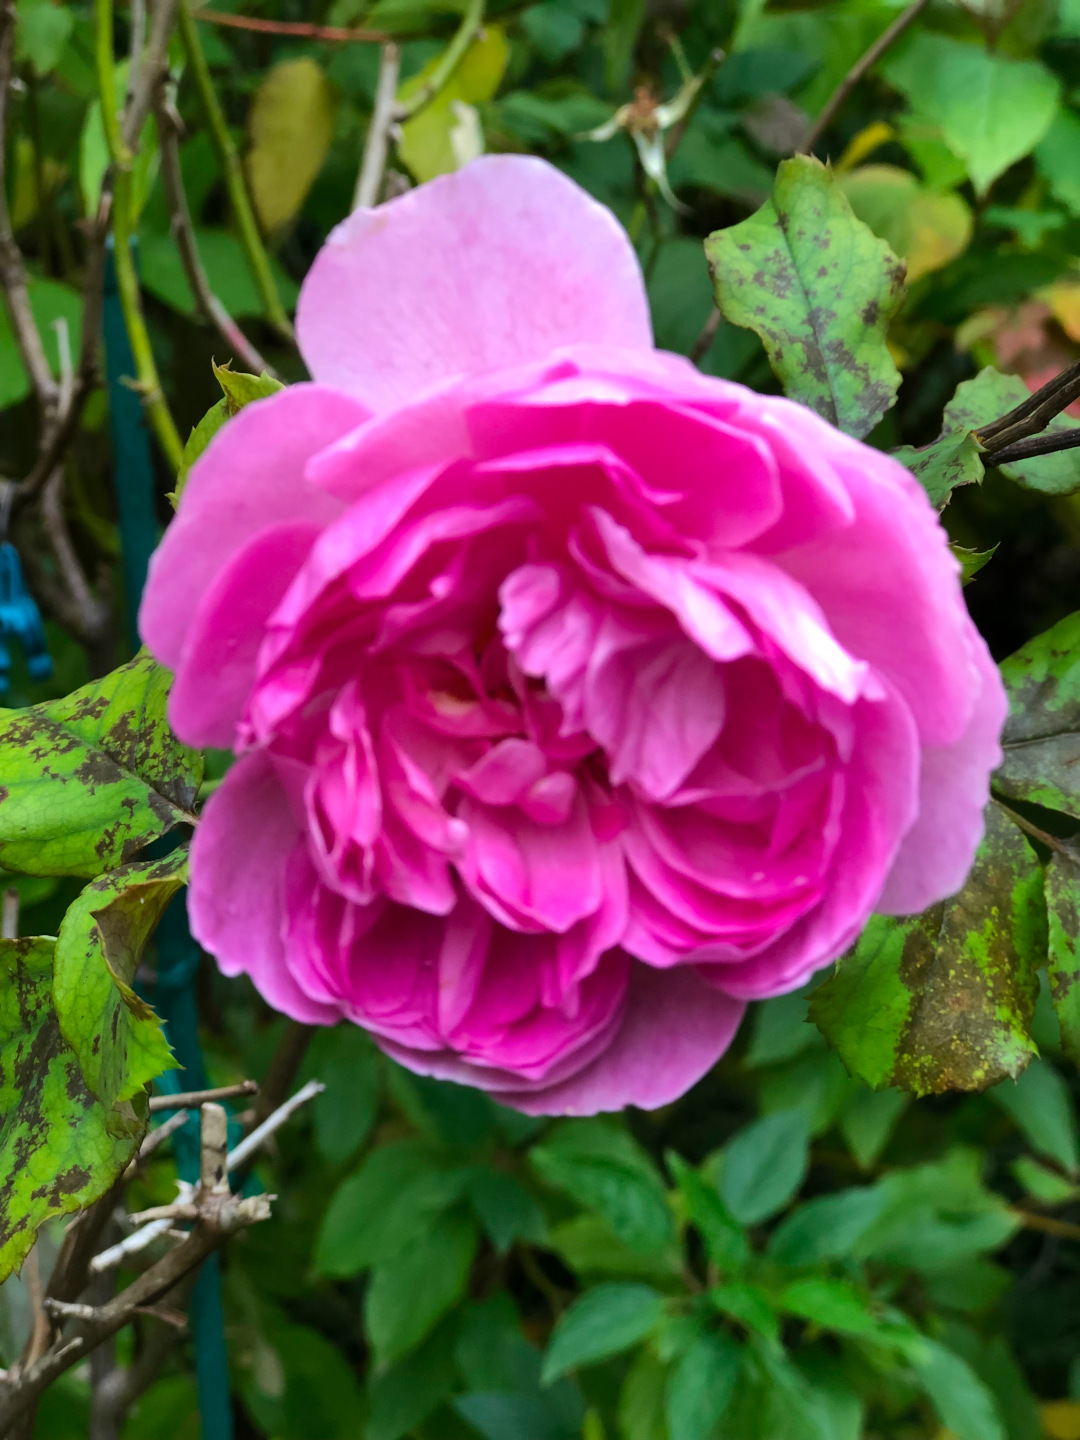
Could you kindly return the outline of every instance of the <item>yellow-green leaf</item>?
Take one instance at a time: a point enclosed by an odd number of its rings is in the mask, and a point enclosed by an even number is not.
[[[425,181],[458,168],[461,162],[453,144],[453,132],[461,123],[460,105],[474,106],[492,98],[499,87],[509,58],[509,47],[504,30],[499,25],[488,24],[473,41],[439,92],[413,118],[404,124],[399,151],[402,159],[417,180]],[[437,57],[422,70],[403,84],[398,99],[405,104],[426,87],[442,58]]]
[[[247,159],[248,177],[257,213],[265,231],[275,232],[296,217],[325,160],[333,135],[336,105],[334,89],[317,63],[308,56],[278,63],[268,72],[255,93],[247,124],[251,146]]]

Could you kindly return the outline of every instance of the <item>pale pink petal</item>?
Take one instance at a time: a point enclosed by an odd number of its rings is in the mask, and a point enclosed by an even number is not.
[[[554,348],[587,341],[646,351],[652,344],[648,306],[636,253],[615,217],[554,167],[535,157],[492,154],[375,209],[357,211],[333,231],[305,279],[296,316],[301,350],[314,378],[354,395],[379,412],[400,406],[450,376],[473,374],[547,357]]]
[[[248,974],[265,1000],[274,1008],[305,1024],[335,1024],[342,1009],[310,998],[293,977],[285,937],[285,869],[301,832],[266,753],[256,752],[237,760],[206,804],[192,842],[188,908],[193,936],[216,960],[224,975]]]
[[[318,386],[300,384],[245,407],[224,426],[192,468],[182,494],[179,510],[152,558],[139,617],[140,634],[157,659],[172,670],[180,664],[185,639],[194,617],[195,603],[238,550],[271,526],[295,519],[322,526],[342,511],[342,503],[304,480],[304,467],[311,456],[363,422],[370,412],[350,398]]]
[[[915,914],[962,888],[984,830],[983,811],[989,797],[989,776],[1001,761],[1000,735],[1009,708],[999,672],[986,650],[985,642],[971,627],[970,643],[982,685],[967,729],[961,738],[948,747],[929,747],[922,750],[918,819],[906,836],[875,908],[887,914]]]

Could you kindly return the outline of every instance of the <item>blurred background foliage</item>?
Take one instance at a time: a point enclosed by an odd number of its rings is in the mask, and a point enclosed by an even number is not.
[[[856,1084],[810,1024],[803,993],[755,1007],[732,1054],[680,1103],[658,1113],[547,1122],[520,1117],[476,1093],[405,1074],[352,1028],[317,1033],[300,1070],[328,1087],[258,1164],[258,1181],[279,1197],[272,1220],[237,1239],[223,1260],[237,1436],[275,1440],[945,1440],[1080,1440],[1080,1180],[1075,1071],[1061,1057],[1051,1008],[1039,1005],[1039,1061],[989,1094],[918,1101]],[[700,242],[754,210],[838,83],[902,8],[886,0],[540,0],[496,0],[438,97],[401,127],[388,175],[391,191],[432,177],[482,148],[542,153],[615,210],[639,245],[660,345],[697,357],[705,370],[767,391],[777,388],[755,335],[726,324],[708,332],[713,296]],[[904,378],[898,405],[871,438],[884,447],[929,442],[957,384],[990,362],[1036,386],[1080,355],[1080,10],[1077,0],[936,0],[845,101],[816,151],[830,157],[856,213],[908,261],[910,296],[889,337]],[[273,281],[287,310],[319,245],[351,208],[380,66],[377,43],[274,31],[268,21],[390,33],[401,43],[401,99],[422,91],[462,18],[455,0],[219,0],[196,27],[270,254]],[[78,346],[81,231],[107,168],[90,5],[19,0],[18,82],[9,137],[9,198],[38,323],[59,373],[61,320]],[[1080,501],[1022,491],[997,472],[955,494],[944,520],[959,545],[996,553],[966,594],[998,658],[1080,605]],[[198,313],[170,229],[153,124],[148,123],[136,173],[139,263],[153,348],[182,435],[221,397],[211,363],[230,358]],[[183,181],[211,288],[286,380],[303,378],[301,362],[269,321],[233,224],[218,154],[179,46],[175,54]],[[68,522],[85,567],[107,588],[120,560],[104,390],[87,404],[67,469]],[[207,962],[198,985],[211,1082],[261,1076],[294,1039],[244,982],[224,982]],[[180,1332],[157,1377],[127,1415],[123,1440],[192,1440],[199,1434],[190,1343]],[[673,100],[689,74],[708,74],[688,122],[678,119],[664,137],[672,206],[647,177],[628,134],[595,139],[622,106]],[[19,474],[31,466],[37,437],[27,377],[0,307],[0,470]],[[89,674],[85,650],[50,618],[55,678],[32,685],[16,656],[10,704],[68,693]],[[89,1377],[84,1366],[47,1392],[34,1434],[52,1440],[88,1434]],[[53,933],[77,883],[19,879],[26,932]],[[25,1276],[0,1288],[0,1359],[17,1356],[31,1314]],[[172,1159],[153,1163],[132,1208],[169,1201],[176,1186]],[[126,53],[128,12],[119,10],[116,53]],[[174,479],[160,463],[161,520]],[[120,1358],[136,1354],[144,1337],[126,1331]]]

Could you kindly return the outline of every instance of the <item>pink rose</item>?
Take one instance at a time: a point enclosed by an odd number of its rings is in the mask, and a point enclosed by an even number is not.
[[[491,156],[340,225],[315,262],[301,294],[297,333],[315,379],[243,409],[198,461],[153,566],[140,621],[149,648],[176,673],[170,714],[188,743],[232,747],[240,757],[208,804],[193,841],[190,911],[195,934],[229,976],[245,971],[272,1006],[304,1022],[362,1024],[394,1058],[418,1072],[475,1084],[525,1111],[577,1114],[670,1102],[697,1080],[728,1047],[747,1001],[796,988],[853,942],[873,909],[913,913],[960,888],[977,845],[1006,705],[997,672],[967,614],[947,540],[922,490],[902,465],[838,432],[801,406],[700,375],[685,359],[653,350],[645,291],[633,248],[612,215],[544,161]]]

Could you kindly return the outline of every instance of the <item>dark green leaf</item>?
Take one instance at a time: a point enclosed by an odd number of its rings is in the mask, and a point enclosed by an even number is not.
[[[106,1109],[87,1089],[76,1054],[65,1043],[52,1004],[54,943],[52,939],[0,940],[0,1279],[6,1278],[30,1250],[39,1227],[48,1219],[81,1209],[104,1194],[131,1159],[146,1127],[129,1103]]]
[[[575,1424],[544,1394],[525,1394],[489,1392],[465,1394],[454,1400],[454,1409],[486,1440],[521,1440],[526,1435],[532,1440],[577,1440],[581,1434],[580,1423]]]
[[[978,1090],[1020,1073],[1036,1050],[1029,1032],[1037,992],[1038,944],[1042,907],[1039,863],[1023,835],[995,803],[987,808],[987,832],[966,885],[959,894],[912,919],[872,918],[854,950],[839,962],[835,974],[812,994],[811,1014],[851,1071],[875,1088],[894,1084],[920,1095],[953,1089]]]
[[[809,1200],[790,1213],[770,1237],[767,1254],[778,1263],[789,1266],[815,1265],[825,1260],[841,1258],[849,1253],[885,1209],[887,1197],[877,1186],[846,1190]]]
[[[380,1259],[373,1267],[364,1303],[365,1330],[373,1349],[376,1364],[379,1368],[395,1363],[417,1346],[429,1333],[445,1312],[464,1295],[479,1238],[472,1220],[457,1212],[439,1216],[406,1248],[389,1259]]]
[[[544,1360],[542,1379],[546,1385],[570,1370],[595,1363],[630,1348],[646,1338],[659,1324],[663,1311],[663,1297],[647,1285],[607,1283],[595,1287],[575,1301],[560,1317],[553,1332]]]
[[[750,1257],[750,1246],[744,1230],[729,1212],[716,1189],[691,1166],[674,1152],[668,1152],[667,1162],[682,1195],[688,1219],[700,1232],[710,1260],[723,1273],[736,1272],[743,1268]]]
[[[993,779],[996,789],[1009,798],[1034,802],[1080,818],[1080,612],[1076,612],[1039,635],[1002,663],[1001,670],[1011,704],[1002,739],[1005,760]]]
[[[892,1088],[879,1091],[872,1091],[859,1086],[844,1105],[839,1117],[840,1130],[852,1154],[862,1168],[868,1169],[875,1163],[888,1141],[897,1122],[907,1106],[910,1097],[902,1091]]]
[[[469,1193],[475,1211],[485,1231],[500,1254],[505,1254],[516,1240],[544,1244],[547,1228],[544,1212],[529,1191],[513,1176],[491,1168],[478,1167],[472,1178]]]
[[[369,1389],[369,1413],[363,1440],[398,1440],[414,1431],[454,1388],[454,1370],[451,1338],[445,1327],[440,1327],[421,1348],[387,1371],[372,1377]]]
[[[176,1065],[157,1015],[132,989],[134,975],[146,946],[168,904],[187,879],[187,851],[178,851],[161,860],[124,866],[90,883],[68,910],[60,929],[55,955],[54,1000],[62,1033],[78,1057],[89,1088],[107,1106],[131,1098],[151,1080]]]
[[[1080,1166],[1080,1151],[1071,1095],[1063,1079],[1048,1061],[1035,1058],[1016,1082],[1005,1081],[991,1092],[992,1097],[1014,1121],[1034,1151],[1054,1161],[1066,1171],[1075,1172]]]
[[[960,1440],[1007,1440],[992,1394],[964,1359],[940,1344],[925,1340],[923,1352],[916,1360],[916,1368],[919,1378],[942,1422]]]
[[[669,1440],[708,1440],[731,1401],[741,1368],[742,1353],[739,1346],[726,1336],[708,1333],[702,1335],[679,1359],[673,1368],[668,1381],[665,1406]]]
[[[807,1049],[820,1045],[820,1036],[808,1019],[808,996],[805,988],[762,1002],[754,1006],[753,1013],[754,1024],[750,1046],[743,1063],[750,1068],[776,1064],[792,1059]]]
[[[180,744],[167,724],[166,707],[171,675],[145,654],[60,700],[18,711],[0,711],[0,863],[33,875],[95,875],[129,860],[147,844],[189,818],[202,773],[202,755]]]
[[[368,1035],[357,1026],[343,1024],[317,1033],[310,1053],[311,1073],[325,1083],[326,1089],[317,1096],[312,1106],[316,1145],[321,1156],[331,1164],[338,1165],[351,1158],[365,1139],[375,1119],[379,1093],[379,1057]]]
[[[735,1219],[747,1225],[756,1224],[774,1215],[786,1205],[797,1191],[806,1173],[810,1135],[807,1117],[802,1111],[788,1110],[767,1115],[739,1131],[725,1146],[719,1185],[720,1196]]]
[[[1080,976],[1080,863],[1074,860],[1071,853],[1054,853],[1046,868],[1044,880],[1049,922],[1048,975],[1053,1007],[1059,1023],[1063,1052],[1076,1064],[1080,1064]]]
[[[892,403],[901,379],[885,342],[886,327],[902,300],[904,268],[888,247],[857,219],[831,172],[811,157],[799,156],[781,163],[771,200],[746,221],[710,236],[705,245],[720,309],[728,320],[760,334],[773,368],[789,396],[810,406],[830,422],[859,438],[868,433]]]
[[[778,1339],[780,1328],[773,1297],[769,1291],[762,1286],[750,1282],[733,1281],[714,1287],[709,1291],[709,1299],[718,1311],[771,1341]]]

